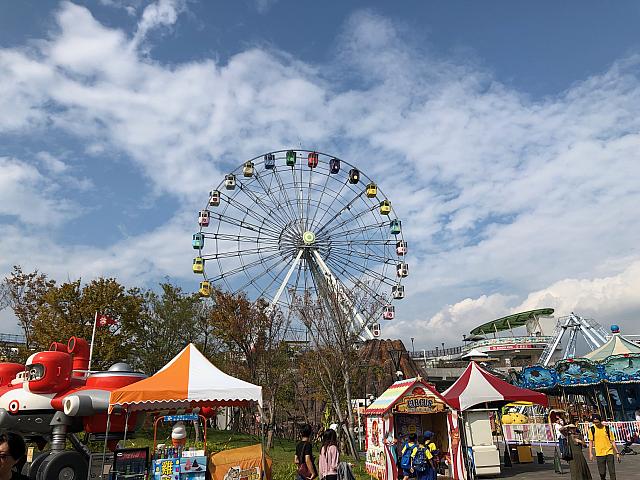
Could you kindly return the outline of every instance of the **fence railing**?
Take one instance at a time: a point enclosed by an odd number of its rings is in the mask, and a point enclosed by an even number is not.
[[[14,334],[10,334],[0,333],[0,344],[25,344],[26,342],[24,335]]]
[[[551,445],[557,443],[553,424],[544,423],[532,424],[504,424],[502,427],[504,438],[507,443],[527,443],[535,445]],[[626,422],[603,422],[608,425],[615,439],[616,443],[622,443],[636,436],[640,436],[640,421],[628,421]],[[588,422],[581,422],[576,425],[588,443],[588,434],[591,424]]]

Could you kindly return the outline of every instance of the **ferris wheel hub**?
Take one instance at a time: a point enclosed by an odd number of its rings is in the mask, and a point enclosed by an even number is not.
[[[303,234],[303,241],[305,245],[310,245],[314,243],[316,238],[315,234],[313,232],[309,231],[305,231]]]

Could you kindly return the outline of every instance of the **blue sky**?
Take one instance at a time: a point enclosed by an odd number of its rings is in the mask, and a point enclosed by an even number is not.
[[[189,289],[197,283],[191,272],[190,234],[196,229],[195,216],[212,184],[217,184],[226,171],[261,153],[299,144],[343,157],[375,178],[394,203],[411,247],[407,297],[398,307],[398,319],[384,325],[383,337],[416,338],[416,346],[431,348],[443,341],[454,343],[475,324],[524,308],[552,306],[561,314],[574,312],[631,327],[640,312],[639,187],[640,37],[637,30],[640,8],[636,2],[358,2],[248,1],[226,2],[104,0],[78,3],[32,1],[4,2],[0,19],[0,274],[5,275],[13,264],[39,269],[58,279],[114,275],[126,284],[152,287],[167,276]],[[2,331],[15,331],[14,321],[6,310],[0,313]]]

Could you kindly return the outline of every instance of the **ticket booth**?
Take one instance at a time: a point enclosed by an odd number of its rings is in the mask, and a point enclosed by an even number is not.
[[[433,432],[433,439],[440,452],[444,452],[442,460],[447,463],[452,478],[457,479],[461,478],[459,469],[451,468],[459,455],[459,437],[457,412],[451,410],[444,398],[436,391],[433,385],[417,377],[396,382],[392,385],[365,410],[366,422],[366,469],[369,474],[379,480],[398,480],[398,474],[392,449],[394,438],[401,446],[409,434],[414,433],[419,437],[427,431]]]

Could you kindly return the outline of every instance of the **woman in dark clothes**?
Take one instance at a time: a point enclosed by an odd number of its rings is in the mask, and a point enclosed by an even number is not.
[[[582,450],[585,445],[584,441],[578,433],[575,424],[569,424],[561,427],[561,432],[566,438],[572,453],[572,459],[568,461],[570,468],[571,480],[593,480],[587,463]]]
[[[315,466],[310,439],[312,431],[311,426],[307,424],[302,427],[301,432],[301,440],[296,446],[296,451],[294,461],[297,466],[297,471],[296,480],[314,480],[317,476],[317,472]]]

